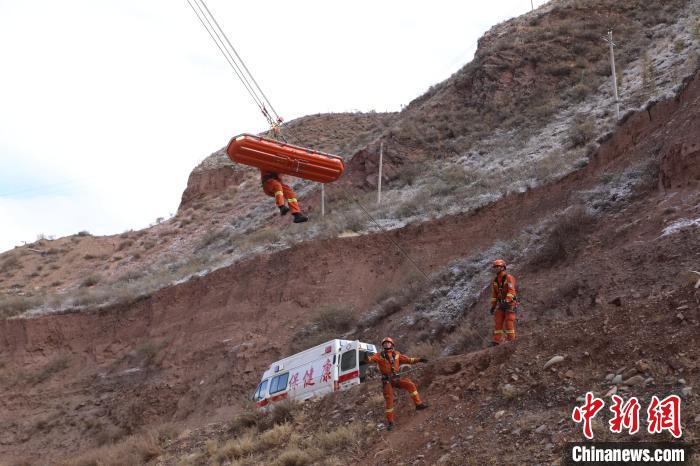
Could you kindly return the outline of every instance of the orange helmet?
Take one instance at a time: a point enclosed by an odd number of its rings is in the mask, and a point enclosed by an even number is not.
[[[394,342],[392,338],[390,337],[385,337],[382,341],[382,347],[384,347],[385,343],[390,343],[393,350],[394,346]]]
[[[494,261],[493,266],[494,267],[503,266],[501,267],[506,267],[506,262],[502,259],[498,259]]]

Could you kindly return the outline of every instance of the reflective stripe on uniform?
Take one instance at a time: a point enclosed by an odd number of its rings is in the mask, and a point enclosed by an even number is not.
[[[293,202],[294,203],[298,202],[297,201],[297,199],[295,198],[288,198],[287,201],[291,203]]]
[[[283,191],[276,191],[274,194],[275,196],[282,195],[283,195]]]
[[[511,293],[508,293],[506,296],[506,298],[510,298],[513,299],[515,295]]]
[[[508,334],[515,334],[515,330],[505,330],[505,333]]]
[[[494,330],[494,334],[501,334],[505,332],[502,330]]]
[[[418,396],[418,392],[416,391],[412,392],[409,394],[413,397],[414,397]]]
[[[394,408],[389,408],[388,410],[387,408],[385,412],[387,413],[390,413],[394,411]]]

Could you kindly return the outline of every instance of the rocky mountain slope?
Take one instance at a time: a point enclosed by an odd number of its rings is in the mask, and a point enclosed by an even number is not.
[[[431,142],[401,138],[394,130],[419,115],[431,99],[446,98],[464,72],[482,73],[486,63],[462,71],[414,102],[400,115],[340,116],[337,131],[351,127],[342,143],[329,138],[327,144],[366,146],[352,156],[346,189],[358,196],[373,183],[366,175],[379,137],[403,146],[387,179],[395,193],[420,193],[436,176],[457,189],[431,192],[431,201],[462,196],[460,208],[410,210],[387,231],[371,232],[359,220],[353,228],[363,235],[342,237],[324,222],[303,233],[280,226],[275,218],[230,224],[235,176],[215,179],[223,168],[216,153],[194,172],[179,215],[144,232],[128,232],[124,237],[98,238],[86,235],[39,243],[2,255],[4,285],[38,268],[35,285],[41,287],[47,271],[63,271],[67,285],[46,286],[47,299],[57,299],[54,290],[80,282],[84,311],[0,320],[0,463],[38,462],[42,457],[74,464],[234,464],[337,464],[349,455],[362,464],[482,464],[501,459],[507,463],[553,463],[562,457],[563,444],[583,438],[569,415],[579,396],[590,389],[602,397],[612,389],[608,374],[625,375],[615,390],[647,401],[652,394],[683,396],[684,441],[695,441],[699,421],[697,347],[692,342],[700,321],[697,281],[700,213],[700,76],[680,79],[698,45],[694,30],[693,3],[679,2],[640,13],[641,4],[593,2],[594,11],[657,20],[645,26],[659,34],[646,57],[656,62],[656,98],[618,123],[594,125],[593,134],[606,131],[593,145],[573,147],[568,127],[580,110],[605,100],[604,83],[589,92],[575,109],[564,103],[534,128],[509,123],[453,155],[439,156],[449,138],[441,133]],[[429,356],[432,362],[414,376],[431,409],[417,414],[402,397],[397,408],[397,430],[388,434],[381,426],[383,403],[377,382],[301,407],[287,407],[269,415],[251,412],[246,399],[270,360],[338,334],[374,342],[391,333],[405,352]],[[506,257],[519,280],[524,309],[519,318],[520,342],[486,349],[491,327],[485,292],[490,276],[489,262],[496,256]],[[470,180],[472,158],[523,172],[521,157],[538,139],[566,151],[572,166],[542,165],[542,179],[491,187],[483,174]],[[495,47],[498,36],[543,24],[574,18],[586,2],[552,2],[545,8],[493,28],[482,41],[482,47]],[[473,149],[488,142],[508,140],[509,135],[525,149]],[[220,256],[223,250],[233,259],[212,271],[204,255]],[[429,277],[427,281],[392,245],[398,242]],[[95,264],[109,267],[95,284],[85,283]],[[618,439],[600,424],[594,426],[601,439]],[[545,370],[543,364],[556,354],[565,360]],[[104,283],[116,272],[127,275],[121,283]],[[632,75],[640,60],[630,60],[623,72]],[[500,53],[479,51],[476,62]],[[136,268],[139,260],[162,267]],[[501,73],[482,80],[501,82]],[[494,443],[515,445],[494,451]],[[555,53],[541,62],[553,66]],[[469,186],[486,182],[477,192]]]

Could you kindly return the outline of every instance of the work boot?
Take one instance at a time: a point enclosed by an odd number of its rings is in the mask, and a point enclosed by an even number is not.
[[[308,221],[308,217],[307,217],[301,213],[294,213],[294,218],[293,223],[303,223]]]
[[[416,410],[423,410],[428,408],[429,406],[429,404],[424,402],[423,403],[416,405]]]
[[[280,207],[279,205],[280,215],[282,216],[286,215],[290,210],[290,208],[286,205],[281,205]]]
[[[392,422],[388,422],[387,425],[386,430],[388,431],[392,431],[394,427],[394,423]]]

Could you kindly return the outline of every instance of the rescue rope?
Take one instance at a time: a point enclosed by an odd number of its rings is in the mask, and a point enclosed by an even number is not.
[[[250,95],[271,127],[278,125],[283,121],[276,111],[243,61],[203,0],[193,0],[197,8],[193,5],[191,0],[186,0],[203,26]],[[266,109],[265,103],[270,107],[272,114]]]
[[[356,204],[357,204],[360,208],[381,231],[386,234],[386,236],[392,243],[409,261],[424,278],[428,283],[430,280],[428,276],[418,265],[404,249],[392,238],[387,230],[379,224],[376,220],[355,197],[350,194],[340,185],[339,188],[343,194],[346,200],[350,199]]]

